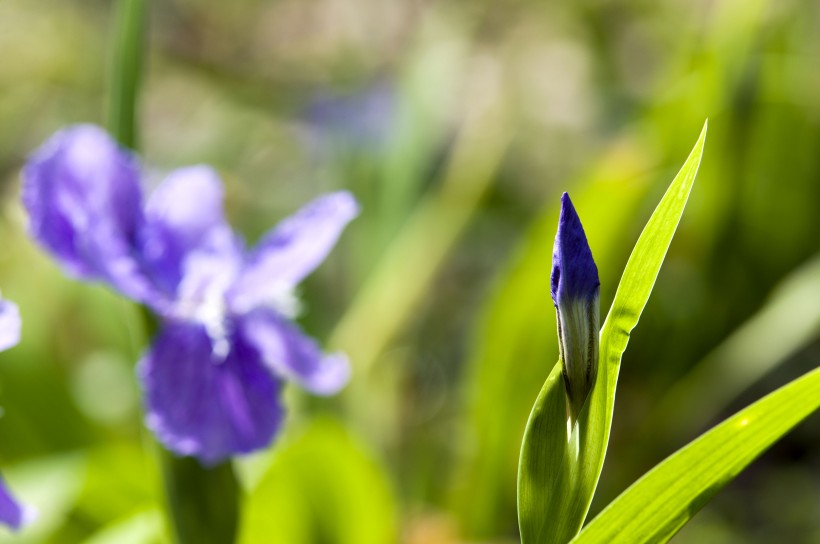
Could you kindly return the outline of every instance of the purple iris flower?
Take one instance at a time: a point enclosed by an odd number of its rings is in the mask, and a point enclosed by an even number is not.
[[[0,299],[0,351],[5,350],[19,343],[21,324],[18,307],[13,303]],[[0,522],[16,530],[21,527],[31,519],[33,511],[19,504],[11,495],[6,488],[1,478],[0,480]]]
[[[338,391],[349,378],[349,366],[343,354],[324,355],[314,340],[304,335],[292,320],[296,305],[293,289],[326,258],[347,223],[359,213],[357,203],[347,191],[322,195],[273,229],[253,248],[247,251],[222,214],[222,184],[214,170],[201,165],[172,171],[144,200],[139,162],[131,153],[120,148],[101,128],[80,124],[57,132],[29,159],[24,171],[23,202],[29,213],[31,235],[58,260],[67,273],[79,279],[104,282],[128,297],[151,308],[162,320],[161,328],[137,367],[144,391],[148,426],[172,452],[195,457],[208,465],[268,446],[281,424],[283,412],[279,399],[283,380],[292,380],[315,394],[328,395]]]
[[[581,222],[568,194],[564,193],[561,200],[562,206],[554,246],[551,279],[551,293],[557,314],[559,347],[569,415],[572,422],[576,421],[594,383],[597,373],[599,349],[599,276]]]

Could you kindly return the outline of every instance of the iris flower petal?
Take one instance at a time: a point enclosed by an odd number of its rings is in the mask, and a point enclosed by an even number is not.
[[[2,479],[0,479],[0,522],[15,530],[19,529],[29,521],[33,515],[33,511],[19,504],[11,495],[8,491]]]
[[[279,403],[280,384],[262,363],[257,350],[239,335],[232,335],[229,354],[222,360],[214,354],[211,339],[203,326],[189,322],[173,322],[165,325],[156,337],[150,350],[139,364],[139,373],[145,393],[147,410],[146,423],[164,445],[178,454],[194,456],[210,466],[239,453],[245,453],[268,446],[280,425],[284,412]]]
[[[301,331],[296,325],[268,309],[260,308],[240,318],[239,325],[243,334],[258,350],[264,363],[278,376],[296,381],[305,389],[320,395],[330,395],[339,391],[348,381],[350,374],[349,362],[345,354],[336,354],[324,355],[316,342]]]
[[[235,252],[234,237],[223,215],[223,191],[221,181],[214,170],[206,166],[195,166],[172,171],[149,196],[145,209],[146,222],[141,237],[141,252],[154,280],[167,293],[174,294],[183,276],[186,257],[194,251],[207,251],[211,253]]]
[[[276,298],[294,287],[323,261],[333,247],[344,228],[358,213],[358,206],[352,195],[344,190],[322,196],[309,203],[295,214],[284,220],[267,235],[261,241],[249,256],[237,282],[232,289],[230,295],[234,309],[241,312]]]
[[[22,199],[30,218],[30,232],[39,243],[52,253],[70,274],[80,279],[104,281],[132,298],[146,302],[151,296],[151,286],[141,272],[133,251],[137,232],[143,221],[139,180],[139,167],[135,158],[121,148],[100,128],[89,125],[78,125],[60,131],[53,136],[30,158],[23,172],[24,181]]]
[[[9,301],[0,299],[0,351],[5,350],[17,344],[20,338],[21,322],[18,307],[13,303]]]

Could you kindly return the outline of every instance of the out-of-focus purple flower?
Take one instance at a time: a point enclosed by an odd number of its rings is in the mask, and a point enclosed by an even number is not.
[[[0,299],[0,351],[5,350],[19,343],[21,324],[18,308],[14,303]],[[4,482],[0,478],[0,522],[15,530],[19,529],[32,518],[33,511],[19,504],[11,495],[6,488]]]
[[[561,211],[554,246],[551,279],[551,293],[557,314],[559,346],[569,414],[572,421],[576,420],[593,386],[597,373],[599,349],[599,276],[581,222],[568,194],[564,193],[561,200]]]
[[[216,173],[205,165],[174,170],[143,202],[139,162],[98,127],[81,124],[56,133],[29,160],[24,171],[23,202],[29,213],[31,235],[56,258],[68,273],[79,279],[101,281],[150,308],[162,318],[162,327],[137,368],[145,393],[147,424],[167,447],[178,454],[198,457],[204,464],[213,464],[231,456],[268,446],[280,425],[283,414],[279,399],[283,379],[293,380],[313,393],[325,395],[338,391],[348,381],[349,369],[346,357],[340,354],[327,355],[290,320],[295,307],[294,287],[324,260],[348,222],[358,214],[358,204],[347,191],[321,196],[270,231],[254,248],[247,250],[226,222],[222,210],[222,185]]]
[[[306,107],[305,116],[307,123],[319,133],[319,145],[322,146],[321,138],[334,137],[359,148],[380,150],[386,141],[390,131],[394,126],[398,109],[396,93],[392,85],[385,81],[379,81],[356,93],[343,95],[325,90],[314,94]]]

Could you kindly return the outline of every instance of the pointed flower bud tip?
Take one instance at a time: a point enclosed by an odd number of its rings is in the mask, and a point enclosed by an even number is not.
[[[568,415],[574,424],[592,388],[597,374],[598,357],[599,307],[599,275],[579,217],[567,193],[563,193],[561,201],[562,205],[554,247],[551,280],[551,292],[557,315],[560,356],[567,396]]]
[[[590,298],[597,295],[600,283],[597,268],[592,256],[582,224],[568,194],[564,192],[561,199],[561,210],[558,228],[553,251],[553,263],[551,281],[551,294],[556,307],[572,299],[585,298]]]

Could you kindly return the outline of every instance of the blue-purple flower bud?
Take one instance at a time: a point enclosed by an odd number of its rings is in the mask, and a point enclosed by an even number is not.
[[[597,375],[599,348],[599,276],[581,222],[568,194],[564,193],[561,200],[562,206],[554,247],[551,280],[551,292],[557,315],[560,357],[567,398],[568,415],[572,424],[576,421],[589,395]]]

